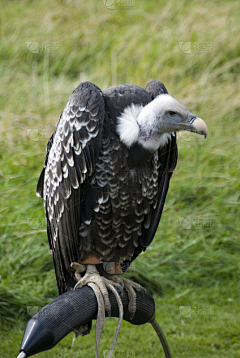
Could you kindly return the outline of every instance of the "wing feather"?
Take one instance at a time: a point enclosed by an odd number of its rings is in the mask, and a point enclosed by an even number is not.
[[[104,101],[101,90],[95,85],[89,82],[85,82],[80,84],[72,94],[61,116],[56,129],[49,141],[47,147],[47,153],[43,171],[40,176],[37,188],[38,195],[44,198],[45,209],[47,221],[47,229],[50,249],[53,254],[56,275],[59,292],[60,294],[71,288],[74,283],[70,268],[70,264],[75,261],[79,261],[83,252],[82,248],[89,246],[88,238],[81,241],[79,233],[81,222],[91,220],[91,199],[88,198],[88,211],[80,213],[81,206],[80,203],[85,197],[88,186],[88,179],[93,174],[97,157],[100,149],[103,125],[105,112],[104,107]]]

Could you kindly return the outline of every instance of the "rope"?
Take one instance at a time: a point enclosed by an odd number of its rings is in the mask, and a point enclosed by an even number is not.
[[[165,355],[166,358],[172,358],[172,357],[168,343],[164,334],[160,326],[156,320],[154,315],[150,321],[149,323],[151,323],[159,338],[163,348]]]

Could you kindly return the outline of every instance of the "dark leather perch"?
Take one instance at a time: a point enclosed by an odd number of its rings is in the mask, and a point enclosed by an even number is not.
[[[98,307],[96,297],[92,289],[87,286],[85,286],[80,289],[68,291],[57,298],[43,308],[35,315],[31,318],[27,325],[23,338],[18,358],[22,358],[29,357],[33,355],[52,348],[68,334],[72,331],[92,320],[96,319]],[[127,292],[124,290],[121,297],[124,310],[124,315],[123,319],[135,325],[141,325],[150,322],[153,326],[162,342],[166,357],[171,357],[171,355],[167,355],[169,348],[164,348],[165,338],[159,335],[163,335],[161,329],[157,331],[154,325],[155,303],[152,297],[147,292],[143,298],[142,293],[136,292],[137,296],[137,309],[134,318],[130,321],[130,315],[128,311],[128,304],[129,302]],[[109,296],[111,304],[111,317],[118,317],[119,313],[116,299],[113,293],[109,291]]]

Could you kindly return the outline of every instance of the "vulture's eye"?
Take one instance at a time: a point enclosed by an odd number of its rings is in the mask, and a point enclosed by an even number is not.
[[[168,114],[171,116],[175,116],[176,114],[176,113],[172,111],[168,111]]]

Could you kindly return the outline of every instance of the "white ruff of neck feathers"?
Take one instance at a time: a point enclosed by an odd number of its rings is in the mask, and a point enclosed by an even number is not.
[[[116,129],[121,141],[128,147],[130,147],[137,142],[139,134],[139,127],[137,122],[137,118],[140,112],[142,111],[143,107],[142,105],[136,105],[132,104],[131,106],[125,108],[122,114],[117,118],[118,120],[117,129]]]
[[[118,117],[117,132],[120,136],[120,140],[129,148],[137,142],[143,146],[147,150],[155,151],[164,146],[171,140],[171,135],[174,135],[174,133],[164,133],[159,136],[157,135],[152,135],[158,123],[157,122],[159,121],[158,114],[163,107],[173,105],[177,103],[181,106],[183,106],[171,96],[167,94],[161,94],[146,106],[132,104],[132,105],[124,109],[123,113]],[[140,127],[144,130],[144,134],[141,138]]]

